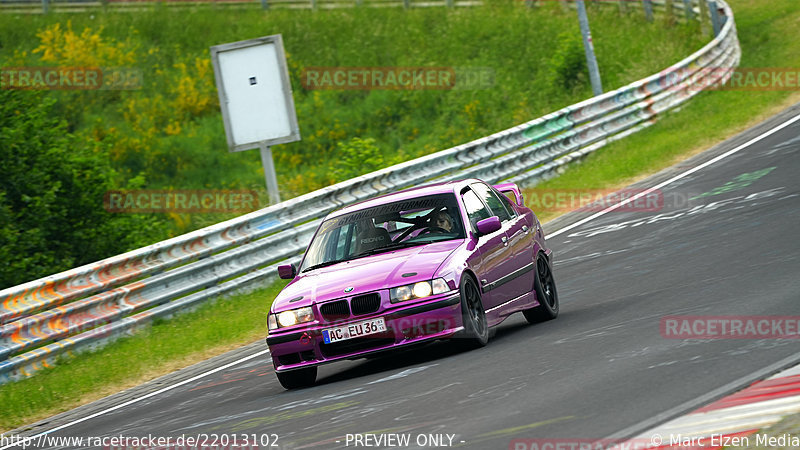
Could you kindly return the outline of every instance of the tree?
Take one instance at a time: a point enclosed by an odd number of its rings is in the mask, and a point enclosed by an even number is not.
[[[114,215],[103,210],[103,196],[111,187],[113,172],[101,144],[79,139],[66,131],[66,123],[54,117],[53,112],[55,101],[45,93],[34,91],[0,90],[0,262],[0,289],[8,287],[101,259],[128,250],[131,245],[139,244],[132,239],[133,231],[151,222],[148,217]]]

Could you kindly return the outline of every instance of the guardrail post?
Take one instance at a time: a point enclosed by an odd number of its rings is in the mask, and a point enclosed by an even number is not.
[[[408,9],[410,6],[410,0],[403,0],[403,5],[404,9]]]
[[[685,11],[685,15],[688,22],[692,22],[690,21],[693,20],[693,7],[691,1],[692,0],[683,0]]]
[[[708,28],[709,10],[707,0],[698,0],[700,16],[701,29],[704,34],[708,34]]]
[[[454,5],[454,0],[447,0],[446,2],[446,6],[449,7],[453,7]]]
[[[643,0],[643,5],[646,17],[649,22],[653,22],[653,12],[652,1],[650,0]]]
[[[42,6],[43,14],[48,14],[49,10],[49,0],[42,0]]]
[[[263,10],[267,10],[269,9],[269,5],[268,0],[261,0],[261,5]]]
[[[621,13],[626,13],[628,12],[627,1],[630,1],[628,0],[619,0],[619,9]]]
[[[708,3],[711,15],[711,19],[713,28],[714,36],[718,36],[721,30],[722,26],[716,1],[710,0]]]
[[[665,0],[665,6],[666,14],[664,19],[666,24],[671,25],[675,24],[676,18],[674,12],[674,0]]]
[[[313,9],[317,9],[317,0],[310,0],[311,8]]]

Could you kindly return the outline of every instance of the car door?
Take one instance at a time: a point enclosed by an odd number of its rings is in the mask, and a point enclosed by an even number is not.
[[[489,234],[477,238],[476,249],[480,256],[480,261],[474,261],[472,265],[482,290],[484,307],[488,310],[508,299],[508,286],[503,286],[499,281],[509,269],[513,261],[511,248],[508,244],[508,237],[502,226],[501,229]],[[468,217],[468,227],[471,231],[472,236],[477,236],[476,222],[492,216],[492,212],[477,193],[470,188],[466,188],[461,195]]]
[[[500,191],[498,196],[513,218],[508,232],[510,245],[519,268],[524,268],[528,266],[532,269],[534,260],[534,233],[531,229],[530,218],[518,212],[511,199]],[[529,283],[524,285],[532,290],[534,274],[532,270],[531,273],[523,276],[529,277]]]
[[[470,186],[488,206],[492,215],[496,215],[501,219],[502,229],[507,237],[507,246],[509,250],[508,259],[503,265],[503,273],[493,288],[498,290],[503,299],[499,304],[530,292],[533,288],[534,267],[532,249],[533,237],[528,224],[524,216],[517,213],[506,197],[484,183],[475,183]]]

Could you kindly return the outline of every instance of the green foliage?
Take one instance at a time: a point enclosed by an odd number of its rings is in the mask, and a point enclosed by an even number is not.
[[[336,164],[334,171],[335,176],[339,179],[348,179],[381,169],[386,165],[380,148],[376,144],[375,139],[371,138],[362,139],[358,137],[354,137],[349,142],[339,142],[337,145],[337,152],[339,159]]]
[[[534,9],[512,0],[471,8],[357,8],[328,11],[295,11],[222,8],[214,6],[174,9],[162,5],[134,13],[99,12],[18,16],[0,13],[0,65],[4,67],[41,66],[117,67],[140,72],[142,84],[135,90],[16,92],[20,101],[48,103],[48,116],[57,118],[71,155],[85,155],[84,178],[96,180],[83,194],[96,196],[107,189],[255,189],[267,200],[258,151],[228,153],[208,51],[209,46],[276,33],[283,35],[302,141],[273,147],[282,197],[289,198],[374,170],[463,143],[538,117],[591,96],[574,13],[547,2]],[[24,248],[33,260],[24,262],[13,280],[27,279],[109,256],[231,218],[234,214],[182,214],[118,215],[109,219],[97,201],[91,214],[86,207],[65,208],[59,215],[92,218],[75,224],[84,241],[50,242],[52,234],[44,231]],[[604,85],[609,90],[656,72],[700,47],[697,31],[680,25],[666,30],[631,15],[622,20],[616,8],[594,8],[590,14]],[[302,82],[303,70],[309,67],[489,67],[495,84],[478,89],[313,91]],[[34,207],[3,206],[0,214],[13,224],[4,227],[7,240],[28,228],[42,207],[63,201],[65,187],[54,189]],[[80,248],[76,242],[96,242],[75,255],[54,250],[61,247]],[[117,224],[110,230],[103,229],[105,223]]]
[[[549,85],[555,90],[565,90],[569,92],[585,84],[588,77],[588,71],[584,49],[580,34],[573,30],[569,32],[563,32],[558,37],[558,45],[549,62],[550,72]]]
[[[103,209],[103,196],[111,186],[112,170],[99,145],[89,146],[80,144],[76,137],[66,132],[66,123],[52,115],[55,100],[39,93],[0,90],[0,224],[0,259],[5,262],[0,267],[0,289],[65,270],[94,261],[141,243],[140,231],[144,226],[148,239],[158,230],[148,229],[154,224],[149,218],[114,216]]]

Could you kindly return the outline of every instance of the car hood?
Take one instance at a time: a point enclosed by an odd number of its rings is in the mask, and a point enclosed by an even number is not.
[[[273,303],[273,311],[298,308],[339,298],[352,296],[367,292],[399,286],[433,278],[438,268],[446,259],[464,240],[459,239],[439,242],[382,253],[349,261],[318,269],[299,275],[281,291]],[[345,289],[351,287],[352,291],[345,293]]]

